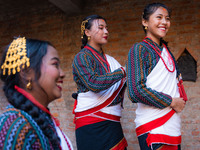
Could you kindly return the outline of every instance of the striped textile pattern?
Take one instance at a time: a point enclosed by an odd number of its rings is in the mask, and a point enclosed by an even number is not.
[[[140,102],[144,104],[145,104],[159,108],[164,108],[170,105],[172,100],[171,96],[168,95],[161,92],[158,92],[147,87],[146,85],[147,77],[156,65],[158,62],[160,58],[158,54],[146,43],[142,41],[142,42],[134,44],[130,50],[128,54],[128,61],[126,65],[127,69],[127,80],[128,96],[131,101],[135,103]],[[170,51],[170,53],[175,63],[176,68],[178,77],[179,73],[177,65],[174,57]],[[154,46],[153,42],[150,38],[145,39]],[[155,43],[160,50],[161,52],[164,46],[160,46]]]
[[[73,71],[73,78],[77,85],[77,92],[80,93],[90,91],[98,93],[99,92],[107,89],[113,85],[124,77],[124,75],[121,69],[117,69],[113,72],[106,72],[106,70],[89,49],[83,48],[74,58],[73,65],[72,63]],[[115,105],[119,103],[123,100],[123,92],[121,92],[116,98],[111,105]],[[93,48],[100,56],[106,60],[104,57],[104,55]],[[106,66],[108,71],[108,67],[106,63],[102,61],[105,67]]]
[[[0,149],[4,150],[5,149],[44,149],[49,150],[53,149],[47,137],[45,136],[40,128],[32,118],[32,117],[25,112],[17,109],[15,108],[11,105],[9,105],[3,114],[0,115]]]

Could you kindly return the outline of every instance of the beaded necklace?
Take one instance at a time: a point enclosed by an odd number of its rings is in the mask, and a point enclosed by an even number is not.
[[[170,55],[169,51],[164,43],[163,44],[168,54],[168,56],[167,57],[169,62],[172,62],[173,66],[173,69],[171,70],[169,69],[164,60],[162,56],[161,55],[161,51],[160,50],[156,45],[151,38],[147,37],[144,38],[146,39],[142,40],[149,45],[152,46],[150,47],[154,49],[154,50],[159,56],[163,62],[166,68],[169,72],[174,72],[175,70],[175,64],[173,60],[171,55]],[[147,38],[151,39],[154,45],[154,46],[151,44],[146,40]]]

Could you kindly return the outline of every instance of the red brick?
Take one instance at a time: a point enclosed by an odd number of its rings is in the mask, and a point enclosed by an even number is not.
[[[76,92],[76,85],[73,81],[71,64],[76,53],[80,51],[81,42],[80,35],[80,24],[83,18],[89,14],[100,14],[107,19],[110,34],[109,43],[103,47],[107,53],[111,55],[123,65],[124,65],[127,58],[128,51],[133,44],[142,40],[145,35],[141,23],[141,15],[145,4],[148,2],[144,0],[125,0],[127,1],[120,0],[110,1],[104,0],[100,2],[96,2],[89,0],[93,2],[86,6],[81,14],[77,15],[66,16],[65,14],[47,1],[36,3],[30,8],[24,7],[24,12],[25,10],[29,13],[20,13],[15,10],[9,10],[9,13],[1,14],[0,17],[0,43],[1,47],[5,46],[12,40],[13,36],[23,35],[32,38],[36,38],[50,41],[55,46],[59,53],[63,69],[66,75],[65,81],[63,87],[63,97],[50,105],[53,114],[61,120],[62,127],[71,140],[75,149],[76,147],[74,132],[73,116],[71,112],[73,108],[74,99],[71,97],[71,93]],[[169,41],[170,49],[174,54],[178,55],[181,50],[187,47],[195,57],[199,67],[200,54],[200,19],[199,0],[184,0],[180,1],[174,0],[165,0],[162,2],[169,5],[172,9],[171,27],[165,39]],[[186,87],[186,91],[190,100],[182,113],[182,120],[183,126],[182,130],[183,138],[182,148],[185,150],[190,149],[195,150],[200,147],[199,138],[199,128],[200,118],[198,115],[200,111],[199,109],[200,105],[199,101],[200,69],[198,66],[197,73],[198,78],[195,83],[191,82],[187,82]],[[135,132],[135,126],[134,122],[136,105],[131,103],[126,94],[126,97],[125,95],[123,115],[121,120],[123,129],[129,145],[128,150],[139,150],[138,142]],[[5,106],[5,99],[1,99],[0,104],[0,111],[1,113]],[[1,91],[0,95],[4,95]]]

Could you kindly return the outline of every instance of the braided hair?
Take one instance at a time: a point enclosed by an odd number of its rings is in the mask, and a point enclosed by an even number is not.
[[[25,86],[24,79],[23,80],[18,71],[14,74],[8,75],[7,72],[4,76],[3,71],[1,68],[1,72],[0,75],[1,79],[4,83],[3,90],[6,97],[10,104],[11,104],[16,108],[24,111],[30,115],[35,121],[41,129],[42,130],[44,135],[48,138],[50,142],[52,147],[55,149],[59,149],[60,144],[60,140],[56,132],[56,130],[53,126],[53,123],[49,116],[47,118],[47,114],[41,110],[41,109],[36,106],[22,94],[15,90],[14,86],[16,85],[19,87],[24,88]],[[35,73],[35,77],[34,81],[38,82],[39,77],[40,79],[41,71],[41,66],[43,57],[46,55],[48,45],[52,46],[49,42],[32,39],[26,39],[26,43],[27,57],[30,58],[30,66],[31,67],[23,69],[26,70],[30,68],[33,69]],[[8,45],[2,56],[1,66],[4,63],[9,46]]]
[[[84,47],[87,43],[88,42],[88,38],[85,33],[85,29],[86,29],[90,30],[93,24],[93,21],[97,19],[103,19],[106,23],[106,19],[98,15],[92,15],[85,17],[82,22],[82,23],[81,27],[83,24],[83,22],[87,20],[87,21],[84,25],[84,29],[82,37],[82,42],[81,49],[84,48]]]

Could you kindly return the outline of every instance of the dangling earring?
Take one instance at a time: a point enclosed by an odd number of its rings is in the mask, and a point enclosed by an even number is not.
[[[28,90],[32,90],[32,84],[31,79],[30,79],[26,86],[26,87]]]
[[[147,28],[149,27],[145,26],[145,30],[149,29]]]
[[[90,36],[87,37],[88,41],[92,38]]]

